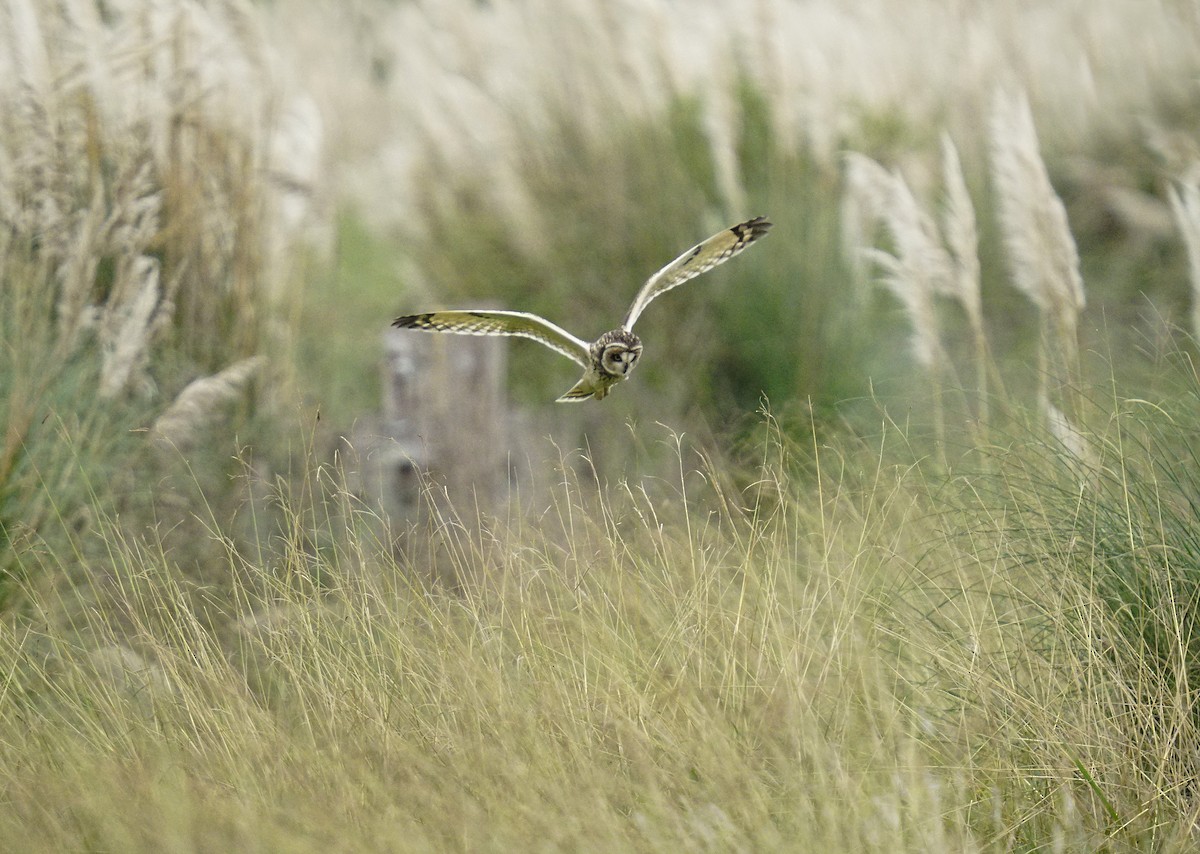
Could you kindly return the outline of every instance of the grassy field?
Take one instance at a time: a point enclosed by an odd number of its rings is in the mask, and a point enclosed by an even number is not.
[[[1200,377],[1195,368],[1200,252],[1200,152],[1195,144],[1200,21],[1184,3],[914,3],[760,3],[749,17],[703,1],[682,21],[668,2],[615,12],[591,3],[358,3],[335,16],[314,4],[40,5],[12,0],[0,31],[0,393],[0,837],[27,851],[1189,851],[1197,846],[1200,733]],[[654,358],[582,418],[548,402],[577,377],[537,346],[512,346],[509,397],[539,433],[523,440],[538,471],[487,513],[429,482],[411,519],[385,519],[329,449],[378,403],[379,332],[393,313],[483,300],[544,313],[585,335],[618,316],[645,275],[708,232],[761,212],[777,223],[762,245],[652,307],[638,326]]]
[[[327,497],[307,508],[295,495],[269,544],[249,553],[213,529],[225,578],[198,585],[158,534],[138,534],[103,516],[88,535],[106,548],[68,589],[48,582],[75,554],[23,553],[28,571],[43,579],[6,621],[4,703],[5,837],[26,839],[27,850],[382,850],[554,848],[587,849],[1003,850],[1191,847],[1197,723],[1189,677],[1195,672],[1196,555],[1192,505],[1200,467],[1165,468],[1160,451],[1187,447],[1162,413],[1154,436],[1135,407],[1115,422],[1092,492],[1084,496],[1069,459],[1037,442],[987,456],[980,471],[929,474],[913,462],[907,437],[893,425],[853,446],[794,447],[772,425],[764,431],[757,469],[703,457],[664,433],[678,453],[678,479],[589,488],[566,477],[542,516],[475,523],[432,515],[417,532],[424,546],[399,557],[376,536],[380,523],[334,485],[337,473],[314,468],[312,490]],[[430,549],[470,580],[457,593],[423,583]]]

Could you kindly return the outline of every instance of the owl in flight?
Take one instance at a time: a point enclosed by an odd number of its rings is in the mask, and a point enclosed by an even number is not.
[[[535,340],[580,364],[585,372],[582,378],[559,398],[557,402],[577,402],[590,398],[603,399],[613,385],[627,377],[639,360],[644,346],[631,329],[647,305],[658,296],[726,261],[766,234],[773,223],[760,216],[719,232],[686,252],[650,277],[637,294],[619,328],[606,332],[590,345],[542,317],[526,312],[490,310],[465,310],[441,311],[397,317],[391,324],[396,327],[467,334],[520,336]]]

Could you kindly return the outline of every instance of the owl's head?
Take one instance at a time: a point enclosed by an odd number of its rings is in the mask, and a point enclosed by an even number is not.
[[[623,379],[631,372],[641,355],[643,347],[637,336],[623,328],[606,333],[596,342],[595,349],[597,366],[602,373],[618,379]]]

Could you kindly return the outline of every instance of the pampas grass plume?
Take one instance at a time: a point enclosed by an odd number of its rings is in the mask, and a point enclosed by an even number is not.
[[[966,185],[958,152],[950,136],[944,133],[941,140],[943,165],[944,198],[942,230],[953,265],[952,294],[962,306],[973,329],[981,334],[983,327],[983,313],[980,282],[980,268],[978,256],[978,235],[974,209]]]
[[[148,360],[148,351],[155,312],[159,305],[159,261],[148,256],[141,256],[133,260],[132,279],[140,283],[134,296],[115,307],[109,314],[111,321],[101,331],[102,362],[100,380],[100,394],[106,397],[117,396],[136,381],[147,379],[144,370]]]
[[[1077,249],[1068,224],[1065,208],[1053,187],[1042,159],[1028,99],[1023,93],[1015,96],[998,95],[992,111],[990,134],[993,175],[998,199],[1000,225],[1012,270],[1012,283],[1031,300],[1058,332],[1059,343],[1072,360],[1077,346],[1075,340],[1079,316],[1086,303]]]
[[[1172,213],[1187,252],[1192,295],[1192,334],[1200,341],[1200,164],[1196,164],[1192,169],[1189,177],[1168,188],[1168,196]]]
[[[150,432],[155,443],[163,447],[184,447],[194,443],[203,432],[211,427],[217,418],[221,406],[236,399],[264,365],[265,359],[260,356],[240,360],[213,375],[197,379],[186,386],[166,410],[155,420]]]
[[[903,305],[913,330],[911,345],[915,360],[926,369],[937,370],[943,360],[933,299],[935,294],[953,294],[950,258],[940,243],[935,223],[920,206],[904,178],[898,173],[892,173],[871,159],[859,154],[850,154],[845,158],[847,193],[843,208],[843,221],[847,227],[849,239],[856,241],[851,256],[873,262],[885,273],[881,281]],[[889,252],[868,245],[881,223],[892,237],[894,252]]]

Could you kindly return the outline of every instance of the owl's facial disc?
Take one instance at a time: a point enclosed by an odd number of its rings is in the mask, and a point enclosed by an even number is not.
[[[632,370],[641,355],[642,349],[641,345],[630,346],[622,342],[613,342],[605,347],[601,353],[600,360],[600,366],[607,373],[616,377],[624,377]]]

